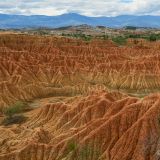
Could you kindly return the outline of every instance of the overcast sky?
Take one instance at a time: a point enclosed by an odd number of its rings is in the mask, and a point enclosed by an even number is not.
[[[83,15],[92,16],[107,16],[128,15],[160,15],[160,0],[0,0],[0,13],[11,14],[35,15],[59,15],[65,13],[78,13]]]

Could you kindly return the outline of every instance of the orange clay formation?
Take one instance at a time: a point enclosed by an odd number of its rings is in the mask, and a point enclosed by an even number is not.
[[[154,94],[146,97],[142,100],[137,98],[133,98],[116,92],[108,93],[104,91],[99,91],[90,94],[85,97],[80,97],[69,103],[64,103],[48,104],[31,112],[29,120],[21,126],[4,129],[2,126],[0,129],[0,135],[1,139],[0,144],[0,159],[3,160],[11,159],[16,160],[58,160],[67,158],[71,160],[75,159],[76,160],[81,159],[86,156],[89,159],[94,160],[98,159],[113,160],[126,160],[130,159],[141,160],[155,160],[159,155],[158,149],[160,144],[159,141],[159,125],[158,120],[160,113],[160,94]]]
[[[140,40],[135,44],[131,39],[126,46],[118,46],[110,41],[94,40],[90,42],[86,42],[79,40],[56,37],[45,37],[21,35],[1,35],[0,40],[0,109],[2,110],[17,101],[33,101],[36,99],[45,100],[38,107],[23,114],[28,118],[23,124],[15,124],[8,127],[0,125],[0,160],[158,160],[160,157],[160,143],[159,139],[160,133],[160,94],[154,92],[158,92],[160,87],[160,42],[149,42]],[[65,97],[65,101],[57,102],[53,97]],[[50,100],[51,96],[53,101]]]
[[[88,43],[76,40],[63,38],[55,38],[47,37],[49,38],[17,35],[1,35],[0,42],[0,106],[3,107],[18,100],[31,100],[35,98],[53,96],[59,94],[59,95],[64,94],[65,95],[86,93],[90,88],[97,87],[96,84],[104,88],[112,89],[122,91],[129,93],[144,94],[157,91],[160,86],[160,43],[156,42],[151,44],[147,44],[143,41],[136,46],[131,46],[118,47],[109,41],[95,41]]]

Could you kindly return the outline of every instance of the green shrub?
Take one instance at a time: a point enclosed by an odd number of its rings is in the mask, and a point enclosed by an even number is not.
[[[17,115],[19,114],[25,111],[27,111],[25,110],[29,108],[28,107],[27,103],[19,101],[17,102],[16,103],[12,105],[7,107],[8,108],[3,109],[3,113],[5,116],[5,117],[2,122],[2,125],[8,125],[15,124],[19,124],[25,121],[26,119],[26,117],[22,115]]]
[[[64,153],[62,157],[65,158],[63,157],[68,157],[68,159],[77,160],[87,160],[91,159],[95,160],[99,159],[99,158],[101,154],[98,144],[97,145],[97,146],[92,145],[94,144],[89,143],[82,145],[78,144],[76,141],[72,140],[67,144],[67,150],[65,154]]]
[[[77,149],[78,145],[75,141],[71,140],[72,141],[69,141],[67,148],[69,152],[74,151]]]
[[[3,112],[6,116],[11,117],[16,114],[20,113],[26,110],[27,108],[27,103],[19,101],[14,104],[10,106],[9,106],[3,110]]]
[[[108,40],[109,38],[109,36],[108,35],[104,35],[102,36],[104,40]]]
[[[127,43],[126,38],[121,36],[116,36],[118,37],[114,37],[113,36],[112,41],[119,45],[125,45]]]
[[[157,36],[155,34],[151,34],[149,37],[149,40],[152,41],[156,41],[157,40]]]
[[[8,116],[3,119],[2,124],[3,125],[8,126],[6,125],[18,124],[23,123],[26,119],[26,117],[22,115],[17,115],[13,116],[10,116],[12,117]]]
[[[139,34],[131,34],[127,35],[127,38],[141,38],[141,35]]]
[[[92,39],[93,38],[89,35],[83,35],[85,36],[81,38],[85,41],[91,41]]]

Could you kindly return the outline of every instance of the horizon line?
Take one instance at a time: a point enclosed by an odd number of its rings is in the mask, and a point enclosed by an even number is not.
[[[145,15],[141,14],[143,15],[129,14],[124,14],[112,16],[103,16],[105,15],[99,16],[89,16],[81,14],[81,13],[70,12],[66,13],[68,12],[65,13],[56,15],[52,15],[38,14],[18,14],[4,13],[0,13],[0,15],[6,15],[10,16],[8,15],[19,16],[28,16],[26,17],[35,16],[41,16],[52,17],[65,15],[69,14],[73,14],[87,17],[94,17],[92,18],[96,17],[95,18],[101,17],[105,17],[109,18],[113,17],[126,16],[137,16],[135,17],[147,16],[160,17],[160,15],[155,15],[145,14],[147,15],[143,14]]]

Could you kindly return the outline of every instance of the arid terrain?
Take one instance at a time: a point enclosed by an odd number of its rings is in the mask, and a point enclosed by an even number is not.
[[[0,144],[0,160],[156,160],[160,159],[160,89],[160,41],[149,41],[142,39],[127,39],[127,44],[119,46],[111,40],[94,39],[90,41],[85,41],[78,39],[64,37],[9,34],[1,34],[0,39]],[[24,117],[23,122],[19,123],[14,123],[15,118],[20,115]],[[25,106],[24,110],[15,110],[17,102],[22,107],[22,101]],[[7,125],[5,120],[7,116]]]

